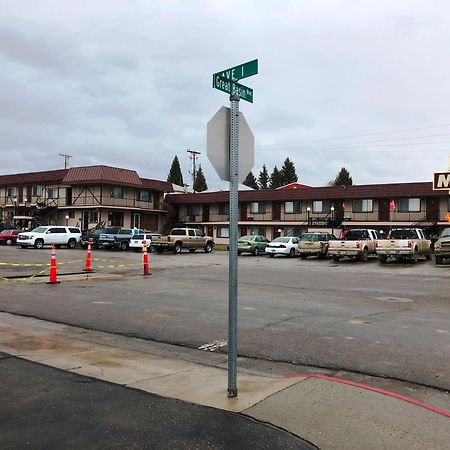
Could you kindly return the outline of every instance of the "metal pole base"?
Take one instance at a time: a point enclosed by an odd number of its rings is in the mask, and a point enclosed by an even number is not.
[[[232,389],[228,389],[227,396],[229,398],[234,398],[238,396],[237,392],[237,388],[236,390]]]

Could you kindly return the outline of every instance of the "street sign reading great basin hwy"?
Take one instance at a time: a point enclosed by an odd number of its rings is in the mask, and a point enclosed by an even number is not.
[[[240,99],[253,103],[253,89],[232,81],[232,80],[225,78],[219,74],[213,74],[213,87],[227,93],[231,95],[236,95],[240,97]]]

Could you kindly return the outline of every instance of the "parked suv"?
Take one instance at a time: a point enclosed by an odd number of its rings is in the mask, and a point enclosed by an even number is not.
[[[50,245],[54,244],[58,247],[59,246],[66,245],[70,249],[75,248],[81,237],[81,230],[75,227],[59,226],[40,226],[28,232],[19,233],[17,240],[17,244],[24,248],[31,246],[39,249],[46,245]]]

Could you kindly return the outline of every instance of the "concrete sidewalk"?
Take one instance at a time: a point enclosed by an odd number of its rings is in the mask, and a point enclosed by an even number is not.
[[[410,402],[379,389],[371,390],[359,384],[343,384],[341,380],[325,377],[298,376],[282,377],[240,368],[238,376],[238,398],[229,400],[226,396],[227,379],[226,354],[211,354],[207,365],[194,353],[201,351],[184,349],[169,353],[160,346],[138,339],[82,329],[35,319],[0,313],[0,351],[55,368],[186,402],[239,413],[284,429],[324,449],[381,449],[408,449],[421,448],[446,449],[450,440],[450,416],[446,412],[430,406]]]

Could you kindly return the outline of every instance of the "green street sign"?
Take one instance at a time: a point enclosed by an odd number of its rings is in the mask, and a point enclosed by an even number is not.
[[[217,89],[227,93],[231,95],[234,94],[239,96],[243,100],[253,103],[253,89],[232,81],[224,77],[219,74],[213,74],[213,87]]]
[[[246,63],[218,72],[214,75],[220,75],[225,78],[229,80],[235,81],[255,75],[258,73],[258,60],[256,59]]]

